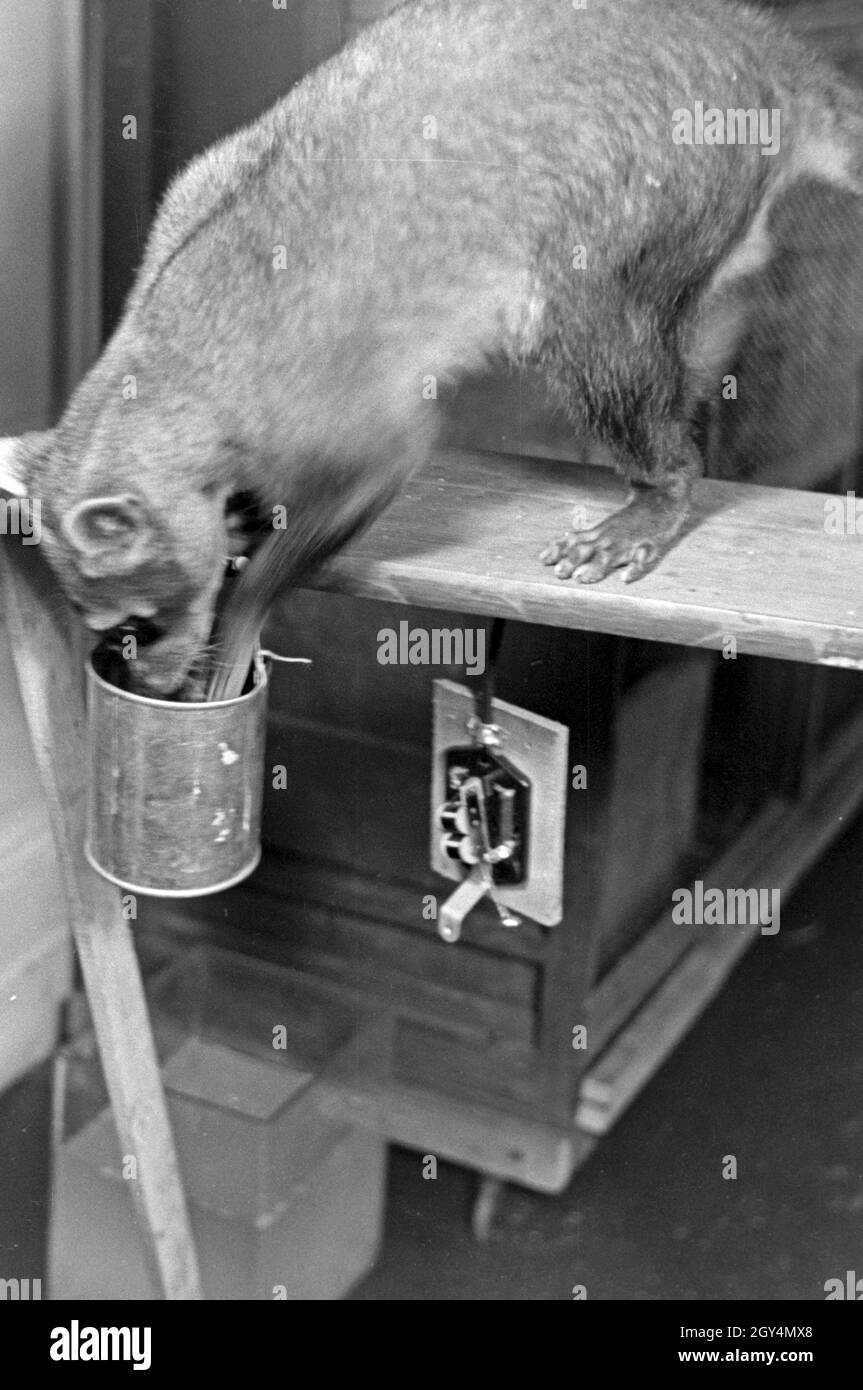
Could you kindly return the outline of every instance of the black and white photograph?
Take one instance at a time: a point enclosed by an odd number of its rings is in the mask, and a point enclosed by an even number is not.
[[[0,0],[0,1303],[23,1364],[61,1375],[97,1362],[164,1375],[179,1302],[568,1301],[572,1331],[654,1370],[694,1362],[826,1365],[848,1320],[792,1306],[863,1298],[863,0]],[[246,1313],[279,1340],[291,1322]]]

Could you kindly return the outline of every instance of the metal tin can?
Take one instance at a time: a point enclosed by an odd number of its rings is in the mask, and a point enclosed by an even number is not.
[[[261,859],[260,829],[269,674],[262,654],[257,654],[248,691],[235,699],[210,703],[179,703],[135,695],[106,682],[98,673],[91,659],[87,662],[89,767],[85,851],[88,861],[103,877],[130,891],[163,898],[197,897],[225,890],[251,875]]]

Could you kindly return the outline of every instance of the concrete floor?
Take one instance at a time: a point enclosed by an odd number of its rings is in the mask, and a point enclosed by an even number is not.
[[[475,1179],[463,1170],[440,1164],[436,1181],[423,1180],[419,1154],[392,1151],[385,1240],[377,1269],[353,1294],[353,1300],[570,1300],[574,1284],[584,1284],[589,1300],[824,1300],[824,1280],[863,1268],[863,827],[859,820],[783,908],[781,934],[760,939],[708,1012],[562,1196],[556,1198],[507,1189],[489,1243],[479,1247],[470,1235],[469,1214]],[[0,1149],[4,1168],[0,1202],[0,1275],[38,1278],[43,1271],[48,1173],[49,1069],[42,1068],[0,1098]],[[722,1179],[725,1155],[737,1157],[737,1180]]]

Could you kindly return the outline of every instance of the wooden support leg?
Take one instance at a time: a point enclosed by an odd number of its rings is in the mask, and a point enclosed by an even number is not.
[[[200,1299],[200,1279],[138,964],[128,923],[123,917],[119,894],[89,867],[82,853],[85,783],[85,713],[80,662],[69,634],[69,611],[37,549],[5,538],[0,548],[0,606],[8,623],[14,660],[66,885],[67,903],[123,1154],[136,1156],[138,1177],[129,1180],[148,1257],[158,1285],[168,1299]]]
[[[481,1175],[479,1179],[471,1217],[471,1226],[474,1237],[479,1243],[486,1243],[490,1240],[494,1221],[506,1190],[506,1184],[498,1177],[491,1175]]]

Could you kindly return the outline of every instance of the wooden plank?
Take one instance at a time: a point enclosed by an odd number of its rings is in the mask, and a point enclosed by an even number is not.
[[[343,1088],[328,1086],[326,1078],[321,1083],[321,1110],[390,1137],[395,1142],[509,1181],[547,1192],[561,1192],[567,1185],[576,1166],[585,1161],[593,1146],[592,1138],[575,1130],[526,1119],[474,1102],[459,1101],[447,1095],[390,1081],[361,1083],[361,1088],[346,1097]]]
[[[475,1047],[486,1046],[491,1038],[505,1039],[529,1047],[533,1023],[528,1002],[486,996],[471,958],[461,989],[435,971],[429,952],[424,975],[418,972],[424,956],[411,952],[408,933],[393,933],[382,920],[380,930],[347,911],[330,914],[318,904],[286,900],[283,894],[237,892],[230,904],[231,926],[221,925],[218,916],[197,914],[194,919],[165,902],[149,902],[141,916],[149,934],[157,923],[176,936],[195,941],[205,939],[233,950],[247,949],[251,930],[258,950],[271,959],[347,990],[359,990],[385,1008],[397,998],[401,1013],[433,1028],[448,1027]],[[260,922],[277,924],[282,938],[260,929]],[[440,941],[429,941],[436,963],[442,959]],[[398,954],[404,946],[402,963]]]
[[[485,1104],[513,1116],[567,1129],[571,1121],[574,1093],[570,1090],[568,1107],[554,1104],[568,1094],[563,1085],[549,1098],[547,1062],[529,1042],[496,1036],[469,1041],[443,1018],[433,1027],[404,1014],[400,1000],[392,1043],[392,1075],[395,1082],[444,1094],[457,1102]],[[565,1058],[572,1064],[571,1032],[563,1040]]]
[[[588,997],[587,1012],[589,1050],[597,1056],[692,945],[679,925],[673,922],[670,908],[603,977]],[[789,809],[787,804],[775,799],[767,805],[745,829],[729,850],[701,876],[706,887],[751,883],[762,856],[765,843],[785,821]]]
[[[717,993],[739,959],[760,934],[760,926],[734,927],[727,925],[704,930],[703,938],[688,950],[675,969],[584,1078],[574,1123],[591,1136],[605,1133],[613,1125]],[[822,762],[812,796],[781,818],[765,842],[759,864],[753,864],[748,883],[729,883],[724,887],[769,886],[787,895],[838,834],[863,801],[863,716],[858,716],[836,739]]]
[[[399,880],[367,877],[360,872],[326,861],[322,862],[281,850],[268,840],[266,855],[252,879],[232,891],[232,901],[236,903],[249,898],[251,913],[272,912],[276,897],[292,906],[282,908],[282,916],[293,914],[301,919],[307,909],[312,910],[311,920],[319,920],[326,911],[334,919],[345,918],[346,930],[353,931],[355,922],[363,918],[374,924],[381,922],[421,933],[438,949],[436,923],[416,920],[417,885]],[[546,933],[528,920],[518,933],[502,933],[497,916],[490,913],[486,919],[476,914],[471,922],[470,946],[490,951],[497,956],[528,961],[543,960]],[[451,977],[471,989],[474,982],[462,972],[454,969]],[[421,891],[440,886],[423,882],[418,885]],[[260,903],[253,901],[259,894],[265,900]]]
[[[622,482],[606,470],[553,461],[473,453],[441,452],[414,478],[377,523],[311,580],[311,587],[390,601],[717,649],[734,636],[740,652],[863,670],[863,545],[859,537],[826,535],[824,520],[825,495],[752,485],[702,481],[695,489],[693,521],[686,534],[653,573],[628,586],[614,574],[597,585],[583,586],[558,580],[537,558],[547,540],[565,531],[575,506],[593,523],[617,508],[625,500]]]
[[[740,957],[759,936],[760,927],[726,928],[715,929],[708,940],[688,951],[670,976],[598,1063],[584,1078],[575,1119],[576,1126],[589,1134],[600,1135],[608,1131],[670,1054],[720,988]]]
[[[600,861],[596,869],[599,877],[598,907],[599,969],[620,957],[645,926],[645,906],[656,903],[697,836],[698,804],[703,748],[718,664],[712,652],[677,649],[628,684],[628,674],[650,658],[641,643],[616,642],[615,666],[618,685],[608,736],[613,753],[611,780],[596,852],[591,857]],[[674,735],[669,738],[668,711],[674,710]],[[587,983],[596,984],[596,972]],[[584,752],[578,761],[587,762]]]
[[[561,461],[442,451],[410,483],[378,522],[311,580],[308,587],[389,601],[706,648],[720,648],[732,636],[741,652],[863,671],[863,581],[863,545],[857,535],[828,535],[824,526],[826,494],[707,481],[696,486],[692,522],[684,537],[652,574],[629,586],[614,575],[590,587],[560,581],[537,558],[546,541],[565,530],[576,506],[592,524],[617,508],[625,498],[622,483],[606,470]],[[0,441],[0,467],[14,478],[14,439]]]
[[[0,592],[14,660],[65,883],[66,903],[82,968],[123,1153],[137,1156],[138,1177],[130,1182],[145,1250],[167,1299],[200,1299],[199,1275],[141,980],[129,925],[122,915],[119,894],[88,867],[82,849],[85,762],[84,749],[85,714],[79,654],[69,632],[68,610],[35,547],[17,546],[12,553],[9,542],[0,547]]]

